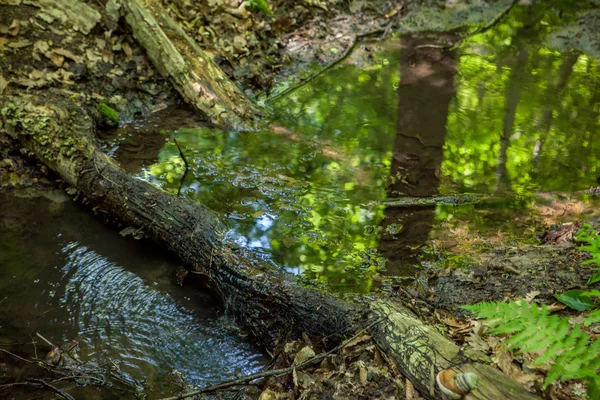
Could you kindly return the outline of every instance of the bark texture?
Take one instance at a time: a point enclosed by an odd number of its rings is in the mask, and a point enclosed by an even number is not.
[[[169,80],[185,101],[208,118],[216,126],[226,129],[250,129],[254,118],[257,114],[257,108],[197,44],[169,15],[157,0],[120,0],[122,11],[136,41],[145,48],[149,58],[162,76]]]

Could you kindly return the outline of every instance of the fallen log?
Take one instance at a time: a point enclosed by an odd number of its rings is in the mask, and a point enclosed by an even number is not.
[[[165,8],[156,0],[110,0],[121,5],[126,22],[131,28],[135,39],[146,51],[149,58],[157,69],[173,86],[181,95],[185,101],[205,116],[219,128],[251,129],[253,120],[258,113],[257,108],[198,45],[168,14]]]
[[[0,132],[5,132],[77,190],[100,212],[126,225],[143,231],[147,237],[176,254],[192,271],[208,277],[222,298],[227,311],[261,343],[271,348],[285,334],[304,332],[327,339],[327,345],[337,344],[350,332],[376,319],[384,319],[370,330],[378,344],[392,359],[426,399],[440,399],[441,393],[435,382],[436,374],[445,369],[475,372],[479,378],[479,386],[468,395],[475,399],[536,399],[511,379],[489,366],[485,356],[475,352],[463,351],[431,327],[427,326],[401,305],[388,300],[372,301],[370,309],[340,299],[315,288],[306,287],[295,277],[255,257],[224,239],[225,230],[217,217],[209,210],[198,204],[176,198],[126,174],[112,159],[100,151],[93,136],[96,125],[83,109],[72,104],[67,96],[36,96],[24,94],[20,96],[6,96],[0,99]]]

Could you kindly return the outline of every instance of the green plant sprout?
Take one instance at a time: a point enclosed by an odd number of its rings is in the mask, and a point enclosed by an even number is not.
[[[597,268],[594,268],[594,271],[600,271],[600,237],[590,224],[584,223],[581,229],[579,229],[575,236],[576,241],[588,243],[588,245],[579,247],[579,250],[589,252],[592,257],[592,259],[582,262],[582,265],[595,264]],[[587,283],[589,285],[600,281],[600,272],[594,272]]]
[[[265,0],[246,0],[246,4],[250,7],[254,8],[267,15],[271,15],[271,11],[270,8],[268,4]]]

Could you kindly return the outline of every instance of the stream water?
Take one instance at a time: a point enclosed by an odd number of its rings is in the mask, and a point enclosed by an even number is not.
[[[273,125],[251,132],[229,132],[216,130],[175,118],[169,110],[170,125],[181,123],[176,129],[133,124],[107,141],[106,147],[131,172],[165,190],[202,203],[219,213],[230,224],[229,238],[258,252],[289,271],[323,282],[336,291],[367,292],[379,285],[377,275],[410,277],[433,261],[444,266],[469,266],[477,253],[502,245],[515,246],[540,242],[539,238],[549,225],[587,218],[597,206],[586,190],[598,185],[600,151],[599,98],[600,73],[597,60],[583,53],[554,50],[544,45],[545,30],[528,22],[548,15],[530,15],[518,8],[499,28],[466,40],[454,55],[425,47],[441,39],[408,37],[385,44],[365,44],[344,63],[270,105]],[[387,199],[465,194],[485,195],[486,201],[474,204],[440,204],[435,207],[386,207]],[[173,139],[178,141],[191,169],[183,180],[184,164]],[[140,155],[141,145],[150,155]],[[457,40],[449,34],[442,40]]]
[[[0,194],[0,222],[3,227],[0,233],[0,349],[12,349],[33,356],[35,348],[28,343],[37,331],[54,344],[62,344],[70,340],[79,340],[81,359],[102,367],[114,369],[113,363],[126,378],[147,383],[157,396],[164,384],[166,375],[175,369],[184,375],[192,385],[214,384],[228,378],[255,372],[263,366],[266,359],[259,350],[239,337],[229,319],[222,317],[218,305],[213,304],[211,297],[191,285],[180,287],[174,284],[171,275],[177,264],[147,244],[122,237],[87,210],[78,206],[62,193],[55,192],[51,200],[44,198],[12,198]],[[113,395],[91,391],[80,394],[84,398],[125,398],[127,393],[117,392]],[[36,337],[41,355],[50,349]]]
[[[339,292],[368,292],[380,288],[386,276],[413,278],[419,269],[433,266],[469,266],[475,253],[502,245],[516,246],[540,241],[539,236],[548,225],[588,218],[599,204],[587,190],[600,184],[600,74],[598,60],[585,54],[548,47],[544,35],[555,14],[532,15],[518,8],[496,28],[465,41],[453,55],[423,46],[438,39],[406,37],[383,44],[363,44],[345,62],[269,106],[272,124],[250,133],[213,130],[195,119],[185,110],[166,110],[139,121],[133,121],[103,137],[103,147],[130,172],[164,190],[209,206],[230,225],[229,238],[292,272],[323,283]],[[36,330],[57,344],[78,337],[83,357],[102,365],[113,362],[131,379],[161,382],[173,368],[183,372],[192,384],[200,385],[255,371],[265,363],[260,351],[240,338],[208,296],[189,286],[177,287],[170,278],[176,263],[146,244],[121,237],[84,209],[55,192],[50,199],[2,197],[0,201],[0,345],[27,341]],[[484,195],[485,201],[468,204],[439,204],[434,207],[389,207],[385,201],[406,197],[459,196],[466,194]],[[184,163],[173,139],[177,140],[191,168],[184,178]]]

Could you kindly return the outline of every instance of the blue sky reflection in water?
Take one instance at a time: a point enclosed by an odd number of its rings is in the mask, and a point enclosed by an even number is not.
[[[592,209],[583,191],[596,185],[600,158],[599,113],[600,73],[597,60],[585,54],[554,50],[542,44],[558,18],[550,8],[517,8],[494,29],[465,41],[455,56],[417,47],[432,40],[406,37],[384,45],[366,45],[344,63],[272,105],[274,126],[257,132],[226,132],[201,128],[186,128],[162,133],[177,138],[192,166],[182,189],[183,196],[201,202],[221,214],[231,226],[230,238],[261,253],[285,268],[326,283],[336,291],[370,291],[374,272],[386,270],[391,274],[407,274],[423,252],[419,250],[437,240],[442,248],[450,249],[462,242],[477,240],[483,250],[500,243],[510,245],[535,241],[535,234],[549,224],[583,217]],[[456,194],[475,193],[493,196],[497,201],[477,206],[440,206],[435,209],[396,210],[380,205],[387,198]],[[158,162],[146,166],[139,175],[165,190],[177,192],[184,165],[172,140],[161,149]],[[559,22],[570,20],[567,12]]]

